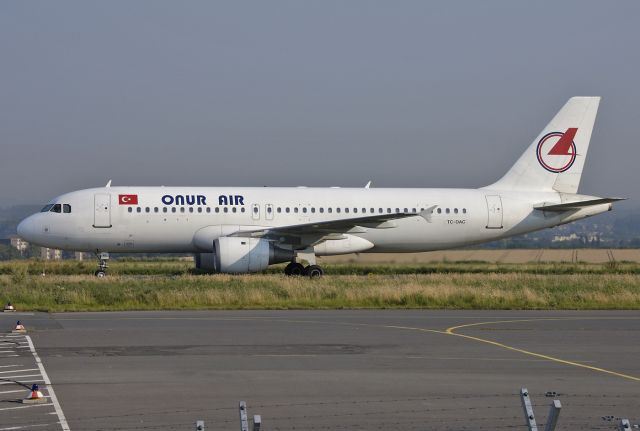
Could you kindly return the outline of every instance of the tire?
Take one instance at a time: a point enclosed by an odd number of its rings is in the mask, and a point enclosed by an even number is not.
[[[291,262],[286,266],[284,271],[285,275],[290,276],[299,276],[304,274],[305,269],[303,265],[299,263],[295,262]]]
[[[306,275],[310,278],[318,278],[322,277],[324,273],[321,267],[317,265],[311,265],[306,268],[305,269],[305,275]]]
[[[94,274],[96,277],[101,278],[105,277],[106,276],[106,272],[103,270],[96,270]]]

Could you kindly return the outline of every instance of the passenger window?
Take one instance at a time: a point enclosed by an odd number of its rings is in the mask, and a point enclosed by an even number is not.
[[[438,208],[437,211],[438,214],[441,214],[442,213],[442,209],[440,208]]]
[[[285,210],[286,213],[290,213],[290,208],[288,207],[286,207]]]
[[[379,208],[379,211],[378,211],[381,215],[383,212],[383,208]]]
[[[215,208],[215,213],[219,213],[220,212],[220,208],[218,207]]]
[[[375,209],[374,208],[370,208],[370,213],[372,213],[372,215],[375,211]]]
[[[447,207],[445,211],[447,215],[448,214],[450,213],[450,209],[448,208]]]
[[[408,213],[408,208],[404,208],[404,212],[407,213]]]
[[[211,212],[211,208],[209,207],[206,208],[206,213],[210,213]]]
[[[332,208],[330,207],[327,209],[328,213],[332,213]]]
[[[131,213],[133,212],[133,207],[129,206],[128,208],[128,212]]]
[[[267,213],[272,213],[272,208],[271,206],[267,206]]]
[[[357,208],[353,208],[353,212],[356,213],[358,212],[358,209]]]
[[[237,208],[236,207],[232,207],[232,212],[235,213],[237,212]]]
[[[454,208],[454,214],[458,214],[458,209],[456,208]]]
[[[307,208],[305,207],[302,209],[303,213],[307,213]]]
[[[245,212],[245,208],[243,206],[241,209],[242,214],[243,213]]]
[[[294,213],[298,213],[298,209],[299,211],[298,207],[295,207],[294,209]]]
[[[171,210],[172,213],[176,213],[176,207],[172,207]]]
[[[63,204],[63,212],[66,213],[71,213],[71,208],[70,204]]]
[[[167,213],[168,209],[167,211],[167,207],[163,207],[162,211],[164,212],[162,213]]]
[[[349,208],[346,208],[344,209],[345,213],[349,213]]]
[[[387,213],[391,214],[390,213],[392,212],[391,209],[392,208],[387,208]]]
[[[202,213],[202,207],[198,207],[197,210],[198,213]]]
[[[412,208],[412,212],[414,213],[418,212],[416,210],[416,208]]]
[[[467,212],[466,208],[463,208],[462,212],[464,213],[462,214],[466,214]]]
[[[184,207],[180,207],[180,212],[183,213],[185,212],[185,208]]]
[[[319,207],[319,212],[322,213],[324,213],[324,209],[322,206],[320,209]]]
[[[254,206],[253,208],[253,212],[257,214],[259,210],[258,206]]]
[[[315,213],[315,209],[313,206],[311,209],[311,213]]]
[[[145,210],[146,213],[149,213],[150,212],[150,208],[148,207],[146,207]]]
[[[337,213],[340,213],[341,211],[340,207],[337,207],[336,210]]]
[[[159,212],[159,208],[158,207],[154,207],[154,212],[157,213]]]
[[[277,209],[277,213],[281,213],[282,211],[281,207],[278,207]]]
[[[228,207],[224,207],[223,210],[224,213],[228,213]]]

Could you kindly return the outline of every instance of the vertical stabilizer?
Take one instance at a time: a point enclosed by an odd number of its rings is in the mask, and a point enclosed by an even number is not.
[[[600,100],[600,97],[572,97],[564,106],[538,136],[513,166],[500,180],[485,188],[500,190],[521,190],[554,191],[566,193],[577,193]]]

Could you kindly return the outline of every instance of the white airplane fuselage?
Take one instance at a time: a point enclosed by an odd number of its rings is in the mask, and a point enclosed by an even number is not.
[[[69,204],[71,212],[47,212],[33,214],[20,225],[20,232],[31,241],[43,246],[80,251],[107,252],[211,252],[211,239],[244,229],[278,227],[381,214],[399,214],[412,213],[416,216],[389,221],[388,226],[372,228],[357,226],[346,233],[368,241],[353,244],[352,248],[336,248],[335,252],[319,250],[318,255],[364,252],[418,252],[452,248],[495,240],[562,224],[607,211],[612,207],[610,203],[587,207],[568,214],[535,210],[533,205],[541,202],[562,203],[561,194],[556,192],[513,192],[485,189],[287,188],[110,187],[83,190],[64,194],[52,200],[51,204]],[[137,195],[138,204],[119,204],[119,196]],[[435,206],[429,212],[430,217],[424,217],[418,213]]]

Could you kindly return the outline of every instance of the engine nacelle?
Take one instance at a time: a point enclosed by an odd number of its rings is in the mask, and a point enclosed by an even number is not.
[[[221,237],[215,240],[216,269],[220,272],[227,273],[238,273],[257,272],[265,269],[269,266],[270,248],[270,244],[267,240],[255,238],[227,237]]]
[[[213,253],[200,253],[196,254],[196,268],[206,270],[225,273],[240,273],[257,272],[266,269],[268,265],[292,260],[294,254],[292,250],[288,250],[277,247],[267,240],[256,238],[226,237],[219,237],[212,242]]]

